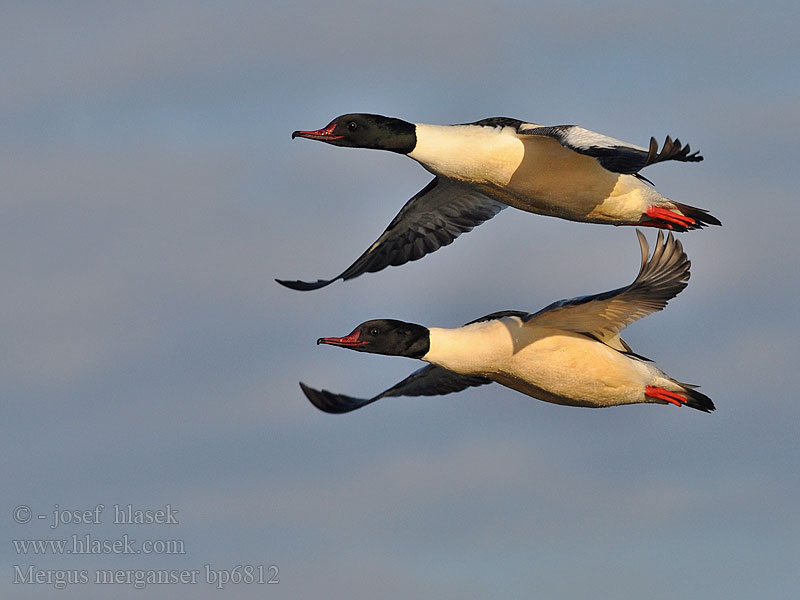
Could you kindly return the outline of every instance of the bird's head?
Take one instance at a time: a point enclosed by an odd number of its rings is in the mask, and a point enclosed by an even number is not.
[[[399,119],[371,114],[358,113],[342,115],[336,118],[322,129],[305,131],[300,130],[292,132],[292,139],[298,137],[321,141],[337,146],[386,150],[406,154],[412,151],[416,144],[415,125]]]
[[[391,319],[378,319],[365,322],[359,325],[349,334],[343,337],[318,338],[317,344],[325,344],[352,349],[357,351],[396,356],[404,356],[414,358],[420,358],[429,352],[430,345],[430,332],[426,327],[419,325]]]

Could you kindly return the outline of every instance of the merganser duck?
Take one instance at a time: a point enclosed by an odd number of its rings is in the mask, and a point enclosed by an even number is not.
[[[386,150],[407,155],[436,176],[429,184],[407,202],[378,239],[347,269],[332,279],[313,282],[275,280],[294,290],[316,290],[340,279],[344,280],[418,259],[446,245],[508,206],[535,213],[576,221],[617,225],[641,225],[681,231],[722,224],[705,210],[675,202],[659,194],[639,171],[648,165],[665,161],[698,162],[704,158],[668,135],[661,150],[653,137],[648,148],[633,145],[574,125],[543,126],[503,117],[490,118],[467,124],[445,126],[410,123],[399,119],[371,114],[349,114],[335,118],[326,127],[313,131],[293,131],[292,136],[322,141],[337,146]]]
[[[634,352],[620,337],[621,330],[631,323],[661,309],[688,284],[690,263],[680,244],[670,232],[665,242],[660,231],[653,254],[648,262],[649,249],[645,237],[637,230],[642,254],[641,268],[633,284],[604,293],[558,301],[535,313],[504,311],[493,313],[455,329],[429,328],[416,324],[387,319],[371,320],[361,324],[345,337],[319,338],[316,343],[343,347],[362,352],[411,357],[430,363],[394,386],[369,399],[360,399],[316,389],[299,383],[306,397],[320,410],[331,413],[347,413],[385,397],[441,395],[495,382],[546,402],[579,407],[603,407],[640,403],[675,404],[709,412],[716,409],[711,399],[698,391],[695,386],[677,381]]]

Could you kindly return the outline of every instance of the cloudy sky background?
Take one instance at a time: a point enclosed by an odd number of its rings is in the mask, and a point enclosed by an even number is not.
[[[230,569],[238,565],[278,565],[279,585],[182,586],[72,585],[59,598],[250,598],[586,598],[795,598],[799,589],[800,413],[796,390],[800,283],[796,151],[800,112],[796,2],[429,3],[405,0],[401,3],[67,3],[4,3],[0,20],[0,340],[3,571],[0,595],[11,598],[51,598],[51,585],[13,585],[13,565],[43,569]],[[495,385],[437,398],[388,399],[345,417],[322,414],[303,398],[297,382],[359,396],[376,394],[420,366],[418,362],[314,346],[317,336],[343,335],[367,318],[386,317],[451,327],[499,309],[536,310],[557,299],[604,291],[632,281],[640,256],[633,229],[570,223],[509,210],[426,259],[305,294],[284,289],[272,280],[334,276],[359,255],[430,176],[411,160],[388,153],[346,150],[290,138],[291,130],[321,127],[339,113],[375,112],[427,123],[457,123],[503,115],[546,124],[575,123],[637,144],[670,134],[702,151],[705,163],[656,165],[646,173],[666,196],[711,210],[725,225],[680,236],[693,263],[691,284],[666,310],[630,327],[624,338],[680,380],[698,383],[719,407],[715,414],[655,405],[593,410],[548,405]],[[16,553],[11,539],[69,538],[72,534],[95,537],[182,540],[184,555],[44,556]],[[103,524],[48,528],[49,521],[13,522],[13,507],[29,505],[34,515],[93,507],[105,504]],[[178,526],[113,526],[113,504],[179,509]]]

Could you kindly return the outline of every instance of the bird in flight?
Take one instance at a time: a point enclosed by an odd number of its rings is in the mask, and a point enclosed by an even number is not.
[[[543,215],[589,223],[648,226],[677,231],[685,231],[722,223],[705,210],[676,202],[661,195],[639,171],[649,165],[664,161],[699,162],[704,158],[668,135],[661,149],[653,137],[647,149],[573,125],[543,126],[505,117],[494,117],[463,125],[429,125],[373,114],[346,114],[335,119],[322,129],[292,132],[292,137],[308,138],[337,146],[386,150],[409,156],[436,176],[404,205],[382,234],[354,263],[334,278],[308,282],[277,279],[278,283],[295,290],[316,290],[340,279],[345,280],[415,260],[453,242],[458,236],[489,219],[508,206]]]
[[[676,380],[636,353],[620,338],[620,332],[631,323],[661,309],[686,286],[690,275],[690,261],[671,232],[665,238],[660,230],[652,257],[645,237],[637,230],[642,256],[640,271],[631,285],[603,293],[558,301],[535,313],[511,310],[492,313],[457,328],[428,327],[391,319],[370,320],[359,325],[347,336],[319,338],[316,343],[348,348],[355,351],[414,358],[430,363],[395,385],[371,398],[361,399],[313,388],[301,382],[301,389],[315,407],[329,413],[347,413],[386,397],[440,395],[495,382],[540,400],[563,405],[595,408],[641,403],[673,404],[709,412],[715,409],[712,400],[693,385]]]

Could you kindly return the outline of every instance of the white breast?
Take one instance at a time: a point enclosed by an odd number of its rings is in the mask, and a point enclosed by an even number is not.
[[[468,182],[506,186],[522,161],[524,154],[524,148],[513,127],[487,127],[471,125],[455,126],[445,126],[416,124],[417,141],[414,150],[407,155],[417,161],[434,174]]]
[[[518,391],[545,401],[581,406],[604,406],[641,401],[644,386],[652,379],[651,369],[646,364],[631,358],[589,337],[556,329],[524,325],[518,317],[507,317],[502,319],[470,325],[456,329],[430,329],[430,350],[422,359],[458,373],[482,375]]]
[[[517,317],[482,322],[454,329],[430,328],[430,351],[421,359],[461,374],[476,374],[487,375],[495,372],[513,354],[514,340],[511,332],[519,329],[517,323],[522,323]]]

